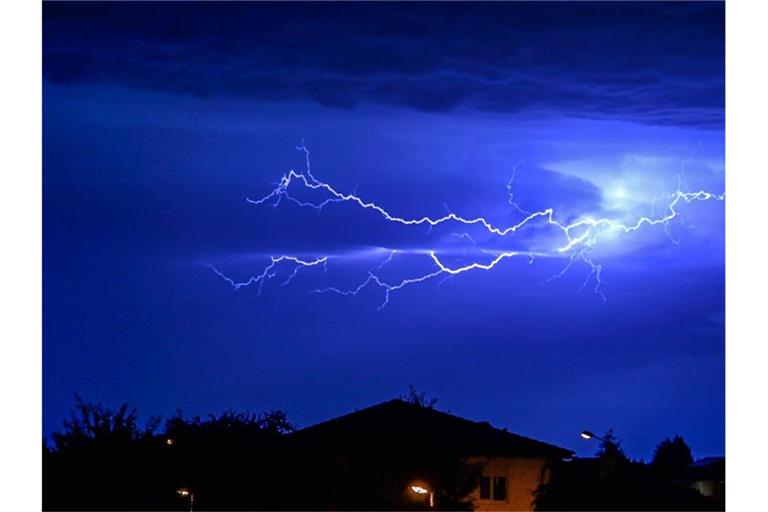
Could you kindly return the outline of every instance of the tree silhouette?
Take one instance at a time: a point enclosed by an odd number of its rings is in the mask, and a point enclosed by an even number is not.
[[[601,443],[598,451],[596,455],[597,464],[599,469],[599,475],[604,478],[610,477],[619,473],[629,465],[630,461],[622,448],[619,440],[612,429],[609,429],[602,437]]]
[[[139,508],[151,498],[154,482],[159,483],[161,479],[162,460],[158,459],[151,465],[146,464],[156,443],[155,432],[159,425],[160,419],[156,417],[150,418],[143,427],[139,424],[137,412],[124,404],[113,410],[98,404],[86,402],[76,395],[74,406],[60,431],[53,434],[54,448],[44,451],[43,477],[43,500],[45,509],[81,509],[85,510]]]
[[[180,412],[166,421],[163,431],[159,432],[160,418],[152,417],[142,427],[137,411],[124,404],[115,409],[84,401],[76,395],[74,407],[59,431],[52,434],[53,448],[44,443],[43,458],[43,505],[46,510],[178,510],[189,506],[175,493],[178,488],[188,488],[195,496],[195,508],[200,510],[215,509],[224,510],[274,508],[272,497],[279,486],[273,469],[276,464],[279,440],[294,428],[282,411],[255,413],[227,411],[217,416],[185,418]]]
[[[434,398],[427,398],[426,394],[425,392],[419,393],[413,385],[409,385],[409,387],[407,395],[399,397],[404,401],[412,404],[417,406],[426,408],[433,409],[438,401],[438,399]]]
[[[690,446],[684,440],[681,436],[677,435],[670,439],[666,439],[657,445],[651,465],[654,470],[658,472],[661,476],[668,478],[679,478],[685,475],[688,468],[693,462],[693,458]]]
[[[216,416],[185,418],[179,411],[165,423],[166,444],[170,441],[171,471],[175,476],[174,485],[191,489],[195,494],[197,509],[246,509],[275,508],[275,495],[280,489],[282,473],[274,470],[279,463],[279,441],[284,434],[291,432],[294,428],[282,411],[273,411],[259,414],[229,411]]]
[[[84,402],[79,395],[75,395],[75,406],[70,412],[70,417],[62,422],[64,427],[63,432],[56,432],[52,435],[57,451],[65,450],[88,444],[96,443],[109,445],[126,444],[151,437],[160,424],[160,417],[152,417],[143,429],[138,423],[138,414],[136,409],[129,410],[127,404],[123,404],[114,411],[99,404]]]
[[[722,504],[701,495],[683,482],[664,477],[650,465],[633,461],[625,454],[617,437],[611,429],[604,436],[595,458],[579,459],[557,463],[552,469],[550,482],[540,487],[536,492],[535,505],[538,510],[722,510]],[[679,464],[678,454],[682,451],[680,441],[668,440],[658,445],[663,447],[660,462],[666,460],[668,452],[673,452],[674,458]],[[673,449],[667,447],[671,442]]]

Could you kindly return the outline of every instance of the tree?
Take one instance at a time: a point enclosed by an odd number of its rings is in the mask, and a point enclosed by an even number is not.
[[[678,478],[683,477],[688,467],[693,463],[693,458],[690,446],[685,441],[681,436],[677,435],[672,438],[664,440],[657,445],[651,465],[654,470],[660,475],[667,478]]]
[[[99,404],[84,402],[79,395],[75,395],[75,406],[70,411],[70,417],[63,421],[63,431],[52,434],[56,450],[60,451],[78,447],[87,444],[125,444],[149,438],[153,435],[160,423],[160,417],[152,417],[142,429],[138,423],[138,414],[136,409],[129,410],[127,404],[123,404],[114,411]]]
[[[626,454],[625,454],[617,437],[614,433],[613,429],[609,429],[602,437],[600,447],[596,455],[596,459],[598,466],[599,475],[604,478],[614,476],[619,473],[629,465],[630,461]]]
[[[154,434],[159,425],[159,417],[151,417],[143,427],[139,424],[137,411],[124,404],[115,409],[84,401],[77,395],[68,419],[64,420],[62,430],[52,434],[55,447],[44,451],[43,476],[43,500],[45,509],[81,509],[85,510],[146,507],[149,497],[155,490],[151,482],[160,483],[162,478],[163,459],[149,455],[156,443]]]
[[[413,385],[409,385],[408,395],[399,397],[403,400],[407,402],[417,406],[426,408],[433,409],[438,401],[436,398],[427,398],[425,392],[418,393],[416,389]]]
[[[164,430],[159,433],[160,417],[153,417],[142,426],[136,410],[124,404],[115,409],[84,401],[76,395],[75,405],[59,432],[52,433],[53,447],[43,450],[43,502],[45,510],[174,510],[184,506],[175,490],[188,487],[195,494],[195,508],[201,510],[276,509],[271,497],[279,474],[275,469],[281,437],[294,429],[283,411],[274,411],[259,413],[227,411],[217,416],[185,418],[180,412],[166,421]]]
[[[282,471],[275,471],[280,457],[280,440],[284,434],[291,432],[294,428],[283,411],[272,411],[258,414],[228,410],[219,415],[209,415],[204,419],[199,416],[187,418],[179,411],[166,422],[165,434],[171,441],[171,473],[175,476],[174,485],[178,487],[188,487],[195,492],[196,508],[228,510],[239,509],[277,509],[275,496],[281,484]]]
[[[554,464],[550,481],[536,491],[536,510],[721,510],[721,505],[714,500],[702,496],[683,482],[661,477],[652,465],[631,461],[624,452],[614,432],[610,430],[603,436],[603,440],[595,458],[575,459]],[[679,467],[685,456],[687,446],[681,439],[662,442],[657,450],[658,462],[666,467],[670,459],[676,462],[672,466]],[[690,447],[687,452],[690,457]]]

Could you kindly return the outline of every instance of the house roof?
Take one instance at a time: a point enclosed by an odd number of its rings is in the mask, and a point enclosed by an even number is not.
[[[705,457],[691,464],[688,469],[689,477],[694,480],[725,480],[725,457]]]
[[[570,450],[495,428],[487,422],[476,422],[430,408],[395,399],[344,415],[300,430],[290,435],[294,441],[321,444],[340,449],[353,449],[361,447],[364,443],[369,446],[378,442],[397,442],[450,448],[468,456],[502,456],[532,458],[565,458],[574,455]]]

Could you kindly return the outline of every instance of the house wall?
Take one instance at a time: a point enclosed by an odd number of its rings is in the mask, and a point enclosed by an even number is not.
[[[725,481],[703,480],[698,480],[690,483],[690,487],[696,490],[704,496],[714,498],[723,503],[725,502]]]
[[[534,493],[542,483],[546,483],[549,476],[546,459],[532,458],[472,458],[471,462],[479,462],[483,464],[483,470],[482,475],[490,477],[503,476],[507,478],[507,500],[503,501],[480,499],[479,487],[471,494],[474,505],[474,509],[478,511],[528,511],[533,510]]]

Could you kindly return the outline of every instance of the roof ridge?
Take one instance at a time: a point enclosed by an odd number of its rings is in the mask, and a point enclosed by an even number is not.
[[[303,433],[310,433],[322,430],[337,424],[341,424],[349,418],[362,415],[391,406],[405,407],[413,411],[418,411],[435,416],[439,416],[466,427],[477,428],[485,428],[497,435],[520,442],[524,442],[550,450],[573,453],[573,451],[559,446],[515,433],[508,430],[496,427],[486,420],[473,420],[431,407],[427,407],[412,403],[400,398],[395,398],[378,403],[338,416],[319,422],[296,431],[288,436],[302,437]]]

